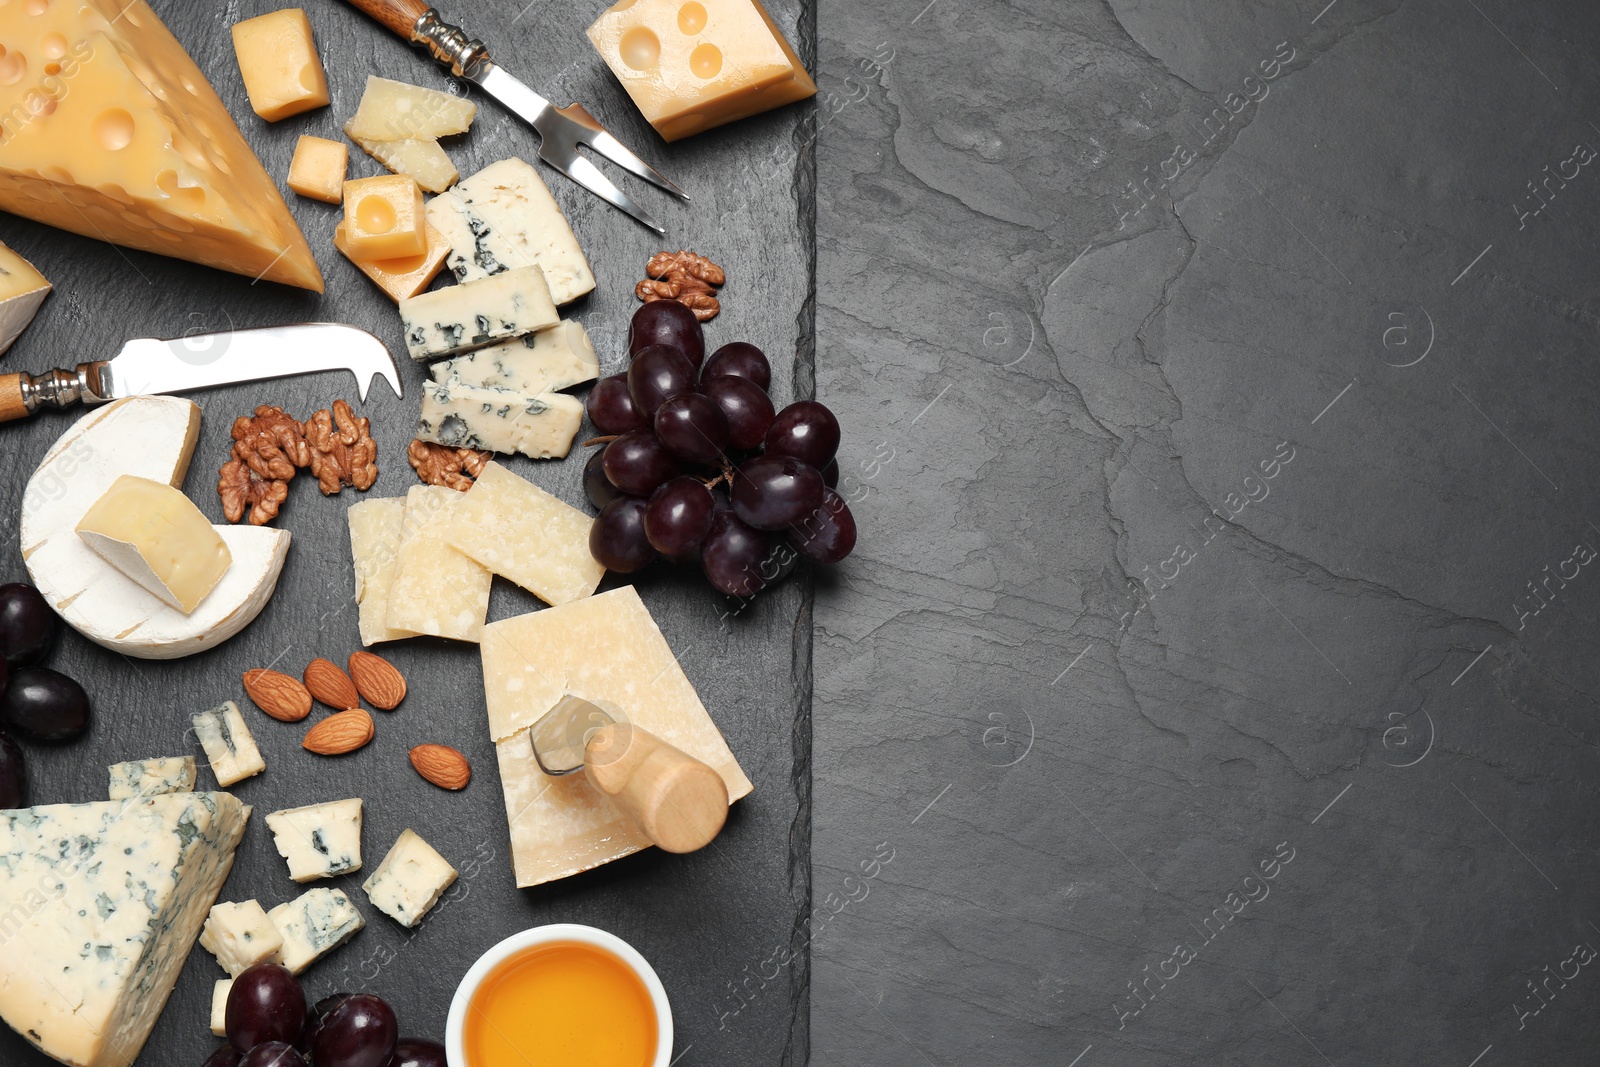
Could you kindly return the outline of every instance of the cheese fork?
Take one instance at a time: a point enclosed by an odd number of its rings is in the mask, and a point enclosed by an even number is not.
[[[646,226],[664,235],[666,229],[579,152],[583,145],[634,174],[688,202],[688,195],[621,143],[579,103],[560,108],[491,61],[486,45],[448,22],[422,0],[346,0],[405,40],[424,49],[455,76],[473,82],[535,128],[541,138],[540,159]]]

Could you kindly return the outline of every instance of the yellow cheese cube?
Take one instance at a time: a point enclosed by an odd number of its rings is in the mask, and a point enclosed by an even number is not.
[[[292,190],[302,196],[336,204],[341,203],[348,164],[348,146],[343,143],[304,134],[299,138],[290,166],[287,183]]]
[[[157,597],[186,614],[191,614],[221,579],[233,560],[225,541],[193,502],[171,485],[131,475],[121,475],[75,527],[82,539],[116,568]]]
[[[266,121],[275,121],[328,104],[330,100],[324,69],[317,51],[308,17],[303,9],[290,7],[235,24],[232,28],[234,49],[252,109]]]
[[[345,221],[341,221],[335,230],[334,245],[353,263],[396,302],[415,296],[425,290],[441,270],[452,246],[442,233],[430,225],[425,225],[427,249],[420,255],[378,260],[366,260],[352,253],[349,246]]]
[[[758,0],[619,0],[588,29],[588,37],[644,115],[668,142],[815,95],[816,85]]]
[[[422,190],[412,178],[400,174],[345,181],[343,191],[345,214],[343,222],[345,246],[341,250],[355,260],[380,260],[425,255],[428,243]]]

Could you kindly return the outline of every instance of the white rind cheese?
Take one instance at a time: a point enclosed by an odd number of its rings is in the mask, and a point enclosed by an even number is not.
[[[460,356],[434,366],[431,373],[436,383],[456,379],[469,385],[509,390],[529,395],[561,390],[595,380],[600,374],[599,361],[583,323],[566,319],[554,327]]]
[[[0,354],[4,353],[33,319],[42,303],[51,290],[51,285],[33,265],[7,246],[0,244]]]
[[[414,486],[409,490],[396,576],[390,592],[387,626],[416,633],[476,643],[479,639],[487,616],[492,577],[489,571],[448,544],[445,535],[449,513],[463,495],[447,487]]]
[[[589,549],[589,539],[594,517],[568,504],[498,464],[488,463],[473,485],[450,511],[445,534],[451,545],[493,572],[518,584],[551,605],[561,604],[592,595],[606,572]]]
[[[419,361],[439,360],[556,325],[560,320],[541,269],[532,265],[399,301],[406,345],[412,358]]]
[[[352,505],[347,512],[356,586],[355,598],[358,606],[360,636],[364,646],[417,636],[410,631],[390,629],[386,622],[391,589],[397,569],[399,547],[403,529],[406,504],[405,498],[369,498]]]
[[[197,737],[204,750],[219,785],[228,786],[264,771],[266,766],[237,704],[231,700],[221,706],[192,716],[192,723]]]
[[[278,853],[287,860],[290,876],[295,882],[302,883],[349,873],[361,869],[362,799],[355,798],[274,812],[266,816],[266,824],[273,834]]]
[[[233,985],[233,979],[217,980],[213,988],[210,1021],[210,1028],[213,1035],[219,1037],[226,1037],[226,1010],[227,1000]]]
[[[212,907],[199,939],[200,945],[214,955],[219,965],[234,978],[251,966],[274,959],[282,947],[282,938],[265,911],[256,900],[234,903],[218,903]]]
[[[533,396],[509,390],[469,385],[453,378],[444,382],[423,382],[423,400],[415,438],[451,447],[479,449],[508,454],[517,453],[537,459],[566,457],[582,425],[584,405],[568,394],[551,392]]]
[[[411,829],[405,829],[378,868],[362,886],[374,906],[407,928],[415,927],[455,880],[459,874],[437,851]]]
[[[80,537],[97,553],[151,594],[188,616],[213,589],[231,564],[231,556],[217,528],[210,525],[199,508],[180,491],[165,483],[126,475],[118,479],[75,526]]]
[[[526,266],[542,267],[555,303],[564,306],[595,289],[594,273],[566,220],[536,169],[519,158],[509,158],[488,166],[428,203],[428,222],[447,236],[453,248],[447,264],[461,283]]]
[[[246,821],[247,808],[227,793],[186,793],[117,801],[0,811],[0,1017],[46,1054],[73,1067],[126,1067],[138,1057],[228,873]]]
[[[302,973],[312,963],[345,943],[364,927],[364,920],[346,895],[338,889],[318,888],[307,891],[296,899],[273,908],[268,914],[284,941],[277,961],[296,974]]]
[[[196,763],[193,757],[157,758],[119,763],[109,767],[109,800],[119,800],[137,797],[193,791],[196,780]]]

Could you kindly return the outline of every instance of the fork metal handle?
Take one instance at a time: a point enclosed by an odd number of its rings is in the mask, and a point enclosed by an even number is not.
[[[391,31],[409,42],[424,47],[433,58],[446,67],[457,77],[465,77],[475,64],[488,58],[487,47],[479,40],[469,37],[463,29],[445,21],[436,10],[420,0],[346,0],[353,6],[363,11]]]

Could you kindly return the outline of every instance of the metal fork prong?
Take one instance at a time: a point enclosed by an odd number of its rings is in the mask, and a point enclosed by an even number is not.
[[[574,151],[570,156],[547,155],[541,151],[542,159],[603,199],[629,214],[639,222],[662,235],[666,235],[666,230],[590,162]]]
[[[639,177],[666,191],[675,194],[687,202],[691,200],[688,194],[645,162],[606,130],[595,134],[586,142],[594,151]]]

